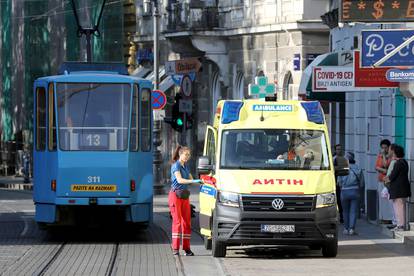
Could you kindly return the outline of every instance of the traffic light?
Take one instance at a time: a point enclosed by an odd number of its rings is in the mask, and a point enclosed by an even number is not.
[[[175,98],[175,102],[172,107],[172,117],[168,117],[164,118],[164,122],[170,124],[173,129],[179,132],[182,132],[184,128],[184,113],[179,112],[179,108],[181,96],[180,94],[177,94]]]
[[[181,96],[182,95],[178,94],[175,97],[175,102],[172,107],[172,115],[173,116],[164,118],[164,122],[170,124],[172,128],[176,131],[181,132],[185,129],[191,129],[193,126],[193,119],[191,114],[180,112],[180,107],[179,109]]]
[[[193,126],[193,120],[192,115],[187,114],[186,119],[186,129],[191,129]]]

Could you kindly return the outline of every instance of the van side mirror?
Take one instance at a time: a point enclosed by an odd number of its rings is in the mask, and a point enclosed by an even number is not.
[[[212,163],[210,158],[207,156],[200,156],[198,160],[198,173],[202,175],[203,174],[209,174],[214,168],[214,166],[210,163]]]

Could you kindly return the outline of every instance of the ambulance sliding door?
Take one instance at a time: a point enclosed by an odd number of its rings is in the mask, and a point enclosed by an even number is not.
[[[201,187],[200,194],[200,223],[201,233],[206,236],[211,236],[212,214],[216,201],[216,189],[215,170],[213,169],[212,174],[201,176],[205,184]],[[217,138],[217,131],[212,127],[208,125],[206,133],[203,155],[209,157],[210,161],[214,168],[216,167],[216,160]]]

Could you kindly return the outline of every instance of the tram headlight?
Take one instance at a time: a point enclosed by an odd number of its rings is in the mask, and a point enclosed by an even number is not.
[[[320,208],[334,206],[336,203],[336,197],[335,193],[326,193],[322,194],[318,194],[317,197],[316,204],[316,208]]]
[[[239,194],[230,192],[219,192],[218,196],[218,200],[222,205],[234,207],[239,207],[240,205],[240,198]]]

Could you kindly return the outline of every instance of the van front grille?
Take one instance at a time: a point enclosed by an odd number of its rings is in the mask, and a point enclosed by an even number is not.
[[[271,212],[311,212],[314,208],[315,202],[315,196],[291,196],[269,195],[264,196],[250,195],[242,195],[242,203],[244,211]],[[277,210],[272,207],[272,202],[277,198],[283,200],[284,205],[281,210]]]

